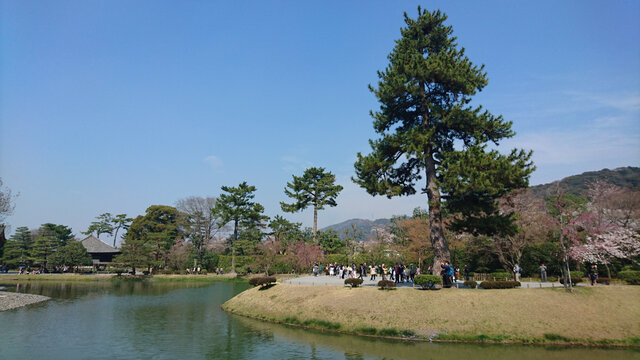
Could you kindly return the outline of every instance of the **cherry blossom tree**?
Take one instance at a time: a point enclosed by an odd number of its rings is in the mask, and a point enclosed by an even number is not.
[[[633,258],[640,255],[640,236],[638,232],[640,228],[639,221],[640,198],[636,190],[624,190],[614,185],[601,181],[590,183],[585,194],[589,200],[585,210],[572,221],[569,233],[572,241],[568,253],[572,259],[582,262],[596,263],[605,265],[609,277],[611,276],[609,265],[613,259],[624,259],[639,263]]]
[[[287,254],[296,265],[298,271],[309,270],[314,264],[319,262],[322,258],[322,252],[320,247],[318,244],[301,241],[290,245]]]
[[[552,220],[546,211],[544,201],[534,196],[532,192],[528,191],[517,191],[506,196],[500,199],[500,210],[502,214],[513,214],[514,222],[516,226],[516,233],[509,233],[494,237],[492,244],[492,250],[496,255],[507,271],[513,273],[513,269],[516,264],[521,264],[521,260],[523,252],[526,246],[538,242],[544,241],[548,234],[549,223],[551,225]]]

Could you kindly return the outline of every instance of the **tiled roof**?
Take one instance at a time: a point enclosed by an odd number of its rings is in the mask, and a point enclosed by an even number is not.
[[[119,253],[119,250],[105,243],[94,236],[92,234],[86,238],[80,241],[86,249],[88,253]]]

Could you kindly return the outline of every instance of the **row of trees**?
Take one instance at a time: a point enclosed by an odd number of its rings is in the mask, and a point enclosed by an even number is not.
[[[46,271],[58,270],[64,267],[72,268],[84,265],[91,265],[91,258],[82,244],[74,240],[71,228],[61,225],[47,223],[34,230],[30,230],[26,227],[18,227],[16,231],[4,245],[0,262],[11,268],[37,266]]]
[[[273,235],[275,241],[286,249],[309,238],[301,228],[299,223],[292,223],[278,215],[271,221],[264,213],[264,207],[254,201],[256,188],[244,182],[235,187],[222,186],[222,192],[218,198],[206,198],[192,197],[178,201],[177,208],[166,206],[152,206],[147,209],[146,215],[137,217],[131,224],[122,247],[122,255],[116,260],[133,267],[162,268],[169,265],[172,246],[176,252],[184,253],[185,242],[189,247],[189,251],[195,254],[195,264],[203,264],[207,248],[215,238],[230,227],[231,235],[227,237],[231,259],[231,271],[235,271],[235,256],[238,251],[242,254],[251,254],[268,249],[261,241],[268,235]],[[335,185],[335,176],[323,168],[312,167],[306,170],[302,176],[293,176],[293,181],[287,184],[284,193],[295,201],[291,203],[281,202],[281,209],[286,212],[296,212],[313,206],[314,216],[311,243],[318,243],[317,219],[318,211],[328,206],[337,206],[336,199],[343,186]],[[335,248],[336,237],[330,240],[324,234],[321,243],[332,243]],[[272,232],[266,232],[267,224]],[[286,250],[276,251],[282,255]]]

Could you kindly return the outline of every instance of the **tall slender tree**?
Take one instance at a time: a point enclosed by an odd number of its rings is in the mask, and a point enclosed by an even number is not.
[[[284,190],[286,195],[296,201],[290,205],[281,201],[281,207],[284,212],[295,212],[303,210],[312,205],[314,210],[313,231],[313,241],[316,242],[317,230],[317,214],[318,210],[323,210],[325,206],[337,206],[336,199],[339,193],[342,191],[343,187],[335,184],[335,176],[330,172],[326,172],[324,168],[313,167],[306,170],[303,175],[299,177],[294,175],[292,183],[288,183]]]
[[[220,227],[232,222],[233,224],[233,236],[231,240],[231,247],[232,257],[231,272],[235,273],[235,246],[238,239],[239,230],[255,227],[264,227],[263,222],[269,218],[261,214],[264,212],[264,207],[258,203],[252,201],[255,196],[254,192],[256,191],[255,186],[249,186],[245,181],[236,187],[221,186],[223,193],[219,197],[213,209],[211,210],[214,215],[220,219]]]
[[[121,228],[122,229],[126,231],[130,226],[130,225],[133,220],[133,218],[128,218],[126,214],[119,214],[117,215],[111,219],[111,225],[114,231],[113,240],[113,247],[116,247],[116,243],[118,232]]]
[[[434,269],[439,270],[442,262],[451,258],[444,234],[442,215],[442,204],[445,200],[447,208],[452,214],[460,214],[452,224],[456,229],[480,233],[490,233],[503,229],[510,217],[499,214],[496,199],[513,189],[527,186],[529,174],[535,169],[530,160],[532,153],[513,149],[509,155],[503,155],[497,151],[487,149],[487,144],[491,142],[497,145],[501,139],[513,136],[512,123],[470,104],[472,97],[489,83],[482,66],[476,66],[464,55],[464,48],[459,48],[451,26],[444,25],[447,18],[441,11],[427,12],[419,7],[417,20],[404,15],[406,25],[389,56],[389,64],[384,71],[378,71],[378,88],[370,87],[380,103],[380,110],[372,113],[374,129],[382,138],[370,141],[372,152],[366,156],[358,153],[355,165],[356,177],[352,179],[372,195],[398,196],[415,194],[417,182],[424,179],[425,187],[421,190],[427,195],[429,207],[430,237],[435,256]]]

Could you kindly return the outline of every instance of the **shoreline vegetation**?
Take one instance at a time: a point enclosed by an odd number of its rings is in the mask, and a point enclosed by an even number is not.
[[[12,283],[28,281],[48,281],[75,282],[73,281],[84,282],[121,280],[144,279],[154,281],[180,281],[184,280],[189,281],[230,281],[247,282],[249,278],[239,277],[235,274],[213,275],[183,275],[179,274],[171,275],[160,274],[149,276],[133,276],[129,275],[119,276],[112,274],[48,274],[26,275],[9,274],[9,275],[0,274],[0,283]]]
[[[264,321],[299,327],[346,334],[417,341],[590,346],[640,348],[640,287],[626,286],[580,287],[572,295],[561,288],[490,290],[445,289],[438,291],[429,291],[406,288],[386,291],[371,287],[359,288],[292,285],[279,283],[267,289],[253,288],[239,294],[222,305],[223,310],[233,314]]]

